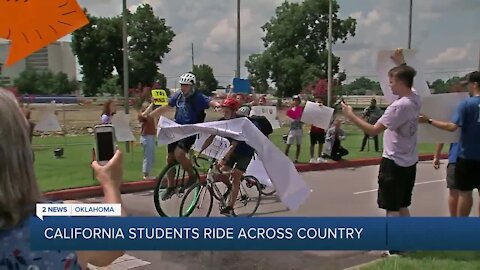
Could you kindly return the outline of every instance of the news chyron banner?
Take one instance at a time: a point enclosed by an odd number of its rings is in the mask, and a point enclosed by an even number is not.
[[[164,106],[168,105],[168,97],[165,90],[157,89],[153,89],[155,90],[151,90],[151,94],[154,100],[154,105],[159,106]]]
[[[480,250],[479,219],[459,218],[364,218],[355,217],[335,218],[297,217],[215,218],[170,218],[148,217],[119,217],[121,210],[119,205],[61,205],[41,206],[36,210],[43,210],[39,217],[35,217],[30,220],[31,250],[145,250],[186,251],[210,250],[214,251],[237,250],[399,250],[405,251],[414,250]]]

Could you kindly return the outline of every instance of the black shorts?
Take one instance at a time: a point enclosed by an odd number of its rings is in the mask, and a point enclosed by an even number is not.
[[[197,137],[197,135],[193,135],[193,136],[188,137],[178,141],[168,144],[168,153],[170,154],[174,152],[176,147],[178,147],[188,153],[195,142]]]
[[[227,161],[225,165],[231,168],[234,168],[239,170],[245,173],[246,170],[253,156],[254,155],[241,155],[234,153],[233,153]]]
[[[451,163],[447,165],[446,174],[447,189],[454,189],[459,190],[458,185],[456,181],[455,175],[456,165],[455,163]]]
[[[310,139],[311,145],[319,144],[323,144],[325,143],[325,139],[326,135],[324,132],[320,133],[316,133],[310,132]]]
[[[471,191],[474,189],[480,189],[480,176],[478,172],[480,165],[480,160],[469,160],[458,158],[456,165],[455,172],[455,177],[457,185],[457,189],[463,191]]]
[[[398,211],[402,208],[408,208],[411,204],[411,199],[416,177],[416,164],[409,167],[403,167],[399,166],[392,160],[386,158],[382,158],[379,171],[378,180],[378,185],[379,185],[377,201],[379,208],[389,211]]]

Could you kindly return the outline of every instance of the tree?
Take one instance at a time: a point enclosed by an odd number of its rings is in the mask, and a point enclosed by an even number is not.
[[[196,77],[196,88],[201,91],[206,95],[211,96],[212,92],[216,90],[218,86],[218,82],[215,78],[213,73],[213,69],[209,65],[203,64],[201,65],[194,65],[193,69],[193,73]]]
[[[129,29],[131,38],[130,43],[131,57],[132,61],[131,68],[131,76],[132,86],[140,82],[145,85],[151,85],[155,82],[155,78],[158,72],[158,64],[162,64],[162,60],[166,53],[170,52],[170,45],[175,35],[170,26],[166,26],[165,19],[156,17],[151,6],[147,4],[145,4],[138,7],[135,13],[132,14]]]
[[[122,95],[122,89],[121,85],[118,84],[118,76],[112,76],[112,78],[106,80],[102,85],[99,90],[99,92],[104,94],[108,94],[112,96],[117,95]]]
[[[433,89],[436,94],[440,93],[444,93],[448,92],[447,86],[443,80],[442,79],[438,79],[433,82],[434,83],[429,84],[429,87]]]
[[[266,50],[259,56],[250,57],[246,64],[249,73],[264,80],[267,73],[269,78],[276,84],[279,96],[289,96],[299,93],[306,84],[316,82],[321,76],[327,72],[327,65],[328,53],[327,48],[328,26],[328,9],[329,5],[327,0],[306,0],[301,3],[291,3],[286,1],[277,8],[274,17],[261,28],[266,33],[263,39]],[[339,6],[337,1],[333,0],[333,43],[340,41],[345,42],[348,36],[355,36],[356,20],[350,17],[343,20],[338,17]],[[332,60],[332,65],[333,74],[338,73],[339,58],[333,55]]]
[[[364,95],[366,94],[366,90],[369,90],[374,92],[374,94],[380,94],[382,93],[381,88],[379,82],[370,79],[362,76],[356,79],[352,82],[344,87],[345,94],[350,95]]]
[[[252,85],[255,89],[255,93],[268,93],[269,87],[268,80],[270,76],[269,65],[270,61],[268,54],[251,54],[245,64],[249,72],[249,79]]]
[[[78,89],[78,82],[69,79],[65,73],[60,72],[56,74],[50,71],[46,71],[38,72],[32,69],[27,69],[18,75],[20,76],[14,81],[14,85],[16,86],[20,93],[27,94],[56,94],[60,95],[73,93],[74,91]]]
[[[89,15],[90,24],[74,32],[72,36],[72,48],[79,61],[84,79],[85,86],[84,93],[88,95],[95,95],[106,80],[110,79],[114,69],[118,74],[118,84],[123,85],[123,54],[122,31],[122,20],[120,16],[108,18],[99,18]],[[129,87],[136,86],[139,82],[143,85],[152,85],[158,72],[158,64],[162,63],[163,56],[170,51],[169,46],[175,35],[171,28],[165,24],[165,20],[155,16],[152,7],[147,4],[143,4],[132,14],[128,14],[128,29],[130,37],[129,44]]]

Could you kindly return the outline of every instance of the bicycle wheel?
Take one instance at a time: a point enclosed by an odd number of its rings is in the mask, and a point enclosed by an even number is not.
[[[176,163],[169,166],[166,166],[158,176],[154,191],[154,204],[157,211],[160,216],[165,217],[176,217],[180,216],[179,211],[181,203],[184,193],[180,191],[180,187],[182,183],[188,181],[188,173],[184,170],[180,164]],[[170,186],[175,187],[174,192],[168,195],[172,195],[165,198],[166,194],[168,185],[168,176],[169,176],[171,180]],[[199,175],[198,174],[195,168],[193,168],[195,174]]]
[[[239,216],[248,217],[253,216],[256,212],[259,206],[261,199],[261,189],[259,181],[253,176],[243,176],[241,181],[239,193],[235,202],[233,212],[234,216]]]
[[[185,217],[191,216],[191,215],[199,217],[209,217],[212,209],[213,203],[213,197],[208,186],[201,185],[200,183],[196,183],[196,184],[186,191],[185,195],[184,195],[180,205],[179,214],[180,216]]]
[[[262,195],[269,196],[270,196],[276,193],[276,191],[274,187],[273,186],[263,185],[265,184],[260,184],[261,191]]]

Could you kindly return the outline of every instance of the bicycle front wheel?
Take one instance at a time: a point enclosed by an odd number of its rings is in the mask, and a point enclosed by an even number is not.
[[[235,202],[233,212],[235,216],[245,217],[249,217],[253,216],[256,212],[260,204],[261,198],[262,192],[261,194],[261,189],[259,181],[253,176],[247,176],[249,175],[243,177],[241,182],[240,187],[239,193]]]
[[[154,191],[154,205],[159,215],[163,217],[177,217],[181,216],[179,210],[184,194],[180,187],[190,179],[188,174],[179,163],[175,163],[168,166],[166,166],[158,176]],[[193,168],[195,174],[198,175],[197,170]]]
[[[213,203],[213,196],[208,186],[197,183],[186,191],[181,202],[179,211],[179,215],[183,217],[193,216],[200,217],[209,217],[212,209]]]

